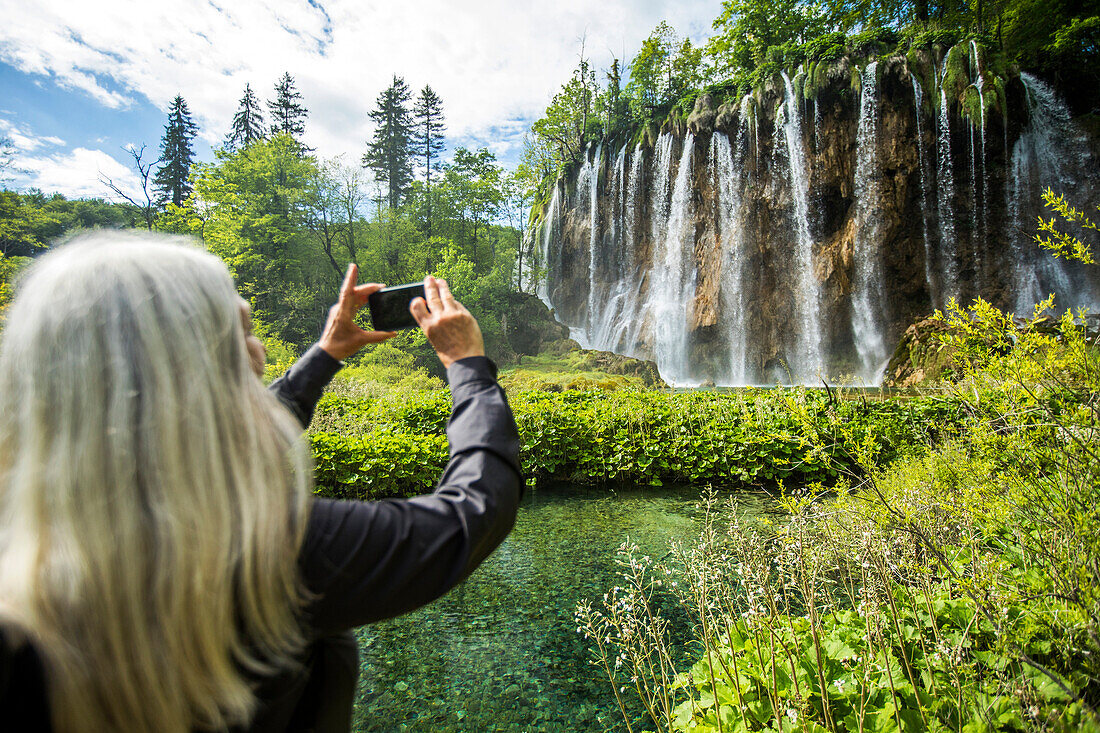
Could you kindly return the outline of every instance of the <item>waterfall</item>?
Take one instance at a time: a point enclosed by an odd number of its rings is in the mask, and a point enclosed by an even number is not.
[[[860,361],[860,375],[868,384],[876,381],[887,357],[883,330],[885,302],[883,286],[884,275],[881,252],[881,233],[877,211],[882,195],[880,181],[881,172],[878,158],[877,79],[877,62],[872,62],[861,73],[860,114],[857,127],[855,180],[856,212],[854,254],[854,278],[852,300],[852,326],[855,343]]]
[[[1048,185],[1080,207],[1094,200],[1099,170],[1067,110],[1045,84],[1025,74],[1005,82],[1006,109],[1021,114],[999,122],[985,111],[985,96],[995,92],[991,79],[979,66],[988,61],[972,49],[973,72],[964,103],[973,112],[968,129],[945,79],[946,65],[934,58],[931,81],[902,63],[872,63],[860,72],[860,92],[852,96],[845,77],[828,96],[799,103],[799,77],[770,85],[740,99],[738,111],[720,107],[712,130],[693,121],[688,135],[678,119],[653,141],[613,149],[593,143],[555,186],[526,246],[533,248],[526,280],[569,326],[580,344],[655,361],[663,377],[672,384],[748,384],[785,378],[805,385],[854,373],[865,383],[874,383],[904,326],[950,299],[978,295],[1023,314],[1053,291],[1060,307],[1098,305],[1100,289],[1098,270],[1054,259],[1033,242],[1036,216],[1045,214],[1039,194]],[[1004,123],[1004,153],[996,140]]]
[[[1069,141],[1077,142],[1077,148],[1082,149],[1079,133],[1072,126],[1067,108],[1047,85],[1029,74],[1021,73],[1021,79],[1027,92],[1029,119],[1027,126],[1014,145],[1011,162],[1009,226],[1008,236],[1014,255],[1014,270],[1015,310],[1022,315],[1029,314],[1035,304],[1053,292],[1059,295],[1059,307],[1096,305],[1095,295],[1074,282],[1064,261],[1057,259],[1042,251],[1032,238],[1035,218],[1042,213],[1041,192],[1048,186],[1059,192],[1078,193],[1081,182],[1076,174],[1082,161],[1076,160],[1068,148]]]
[[[741,124],[747,126],[750,120],[752,121],[753,142],[753,151],[754,161],[758,166],[759,146],[759,130],[758,117],[755,112],[754,101],[752,94],[748,93],[741,98],[739,105],[739,117]]]
[[[632,263],[634,240],[633,214],[634,210],[633,198],[638,187],[638,180],[643,155],[640,147],[634,151],[630,177],[626,173],[627,149],[625,145],[616,156],[609,200],[611,212],[607,242],[611,258],[601,273],[606,284],[601,287],[599,299],[593,299],[590,292],[589,306],[592,316],[587,334],[592,348],[633,354],[633,343],[623,337],[627,326],[636,322],[638,287],[637,269]]]
[[[589,266],[588,270],[589,282],[586,316],[586,337],[590,336],[596,316],[596,305],[600,300],[600,288],[598,260],[601,250],[599,236],[599,197],[599,175],[602,159],[602,143],[596,147],[595,154],[582,170],[580,175],[587,180],[585,188],[589,198],[590,235],[589,240]],[[582,189],[578,185],[578,196]]]
[[[634,150],[630,173],[624,194],[623,257],[625,278],[622,287],[611,301],[618,315],[614,321],[608,320],[609,333],[604,342],[608,344],[608,348],[634,355],[643,324],[642,313],[642,278],[641,266],[632,249],[639,236],[637,229],[638,195],[643,189],[644,179],[644,150],[639,144]]]
[[[645,305],[646,318],[651,328],[654,355],[662,377],[672,384],[687,384],[691,378],[690,361],[688,351],[689,319],[694,293],[695,268],[693,263],[694,241],[692,162],[695,137],[689,133],[684,141],[673,188],[666,207],[654,207],[651,227],[654,237],[654,249],[648,296]],[[672,148],[672,135],[667,135],[667,145],[662,135],[655,160],[658,176],[663,175],[667,181]]]
[[[942,299],[958,299],[960,295],[960,286],[955,251],[956,247],[954,202],[955,198],[951,151],[951,135],[949,117],[949,104],[941,77],[940,84],[940,110],[937,135],[938,150],[937,163],[937,217],[939,225],[939,239],[938,260],[940,265],[941,285],[940,290]]]
[[[928,224],[929,213],[928,204],[928,177],[926,173],[926,168],[924,150],[924,138],[922,122],[922,111],[923,93],[922,88],[916,76],[910,73],[914,96],[915,117],[917,134],[916,146],[918,153],[918,161],[920,176],[921,202],[921,219],[923,240],[925,255],[925,276],[929,294],[933,307],[943,307],[940,290],[937,285],[933,265],[933,257]]]
[[[542,223],[539,251],[534,276],[539,279],[535,294],[550,308],[554,309],[550,297],[549,284],[554,274],[552,264],[559,264],[561,243],[560,228],[560,186],[555,184],[546,215]],[[552,262],[552,245],[556,250],[557,258]]]
[[[721,312],[729,340],[727,384],[746,384],[748,380],[747,369],[747,322],[746,313],[748,302],[745,291],[745,263],[744,240],[741,221],[741,143],[745,128],[743,117],[738,136],[738,148],[736,157],[725,134],[715,132],[711,137],[710,160],[717,196],[717,228],[722,259],[722,277]]]
[[[796,307],[798,315],[797,362],[788,357],[788,365],[795,379],[804,383],[815,381],[822,375],[824,366],[819,318],[820,305],[819,290],[813,267],[813,244],[809,221],[809,177],[803,142],[799,105],[788,76],[782,72],[785,90],[782,132],[785,140],[788,160],[796,237],[794,263],[797,273]]]

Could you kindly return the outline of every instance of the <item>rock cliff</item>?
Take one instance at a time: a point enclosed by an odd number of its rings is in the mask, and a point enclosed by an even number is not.
[[[558,182],[551,201],[540,213],[538,249],[548,275],[542,294],[563,321],[587,336],[586,346],[656,360],[665,379],[678,384],[820,383],[820,379],[877,382],[904,329],[953,297],[966,301],[980,295],[1003,307],[1025,309],[1049,292],[1057,292],[1062,305],[1096,305],[1100,291],[1094,273],[1049,259],[1031,241],[1043,186],[1061,188],[1082,203],[1092,200],[1094,160],[1054,94],[1036,78],[1005,70],[996,75],[975,46],[932,49],[871,62],[847,58],[778,76],[743,99],[720,102],[702,94],[688,116],[673,115],[636,145],[590,147],[586,160]]]

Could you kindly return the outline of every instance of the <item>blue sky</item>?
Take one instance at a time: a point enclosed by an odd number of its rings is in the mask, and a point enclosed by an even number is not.
[[[178,92],[186,99],[201,132],[195,146],[198,159],[209,160],[224,136],[246,82],[266,101],[284,70],[292,74],[310,112],[305,139],[322,157],[357,162],[372,131],[367,114],[394,73],[403,76],[414,91],[429,83],[443,99],[450,146],[489,147],[504,165],[513,167],[521,155],[523,135],[576,64],[583,37],[587,55],[601,69],[615,56],[629,58],[661,19],[697,41],[705,37],[720,8],[719,0],[596,0],[443,2],[436,0],[316,0],[257,2],[250,0],[196,0],[129,2],[58,0],[0,0],[0,137],[9,137],[16,147],[15,164],[3,185],[18,189],[35,187],[72,196],[106,196],[103,175],[133,191],[137,182],[125,147],[147,145],[146,158],[156,158],[168,104]]]

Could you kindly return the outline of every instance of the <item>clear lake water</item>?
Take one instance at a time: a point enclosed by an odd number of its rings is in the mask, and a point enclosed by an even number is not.
[[[574,608],[585,597],[597,601],[618,581],[613,557],[626,537],[654,559],[666,555],[671,541],[692,538],[699,530],[703,512],[698,488],[652,488],[621,490],[560,486],[527,491],[513,533],[469,579],[435,602],[408,615],[359,629],[361,673],[353,717],[354,731],[425,731],[440,732],[523,731],[572,732],[626,730],[604,671],[590,664],[589,642],[575,630]],[[765,494],[739,494],[740,511],[759,514],[774,505]],[[676,640],[685,645],[691,638],[690,620],[677,608],[666,608],[683,637]],[[692,655],[685,647],[685,662]]]

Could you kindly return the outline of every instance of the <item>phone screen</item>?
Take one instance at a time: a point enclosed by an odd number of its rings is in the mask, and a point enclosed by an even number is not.
[[[368,301],[373,329],[380,331],[390,331],[410,328],[414,328],[418,325],[409,310],[409,304],[415,297],[424,297],[423,282],[385,288],[370,295]]]

